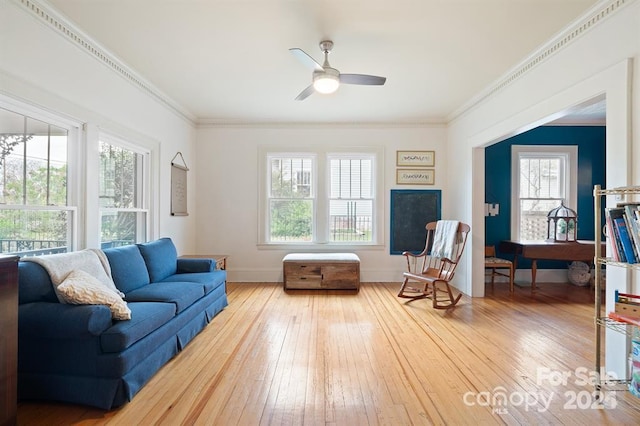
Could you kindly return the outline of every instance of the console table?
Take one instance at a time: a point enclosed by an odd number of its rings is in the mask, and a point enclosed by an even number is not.
[[[504,240],[499,245],[499,251],[505,253],[514,254],[514,270],[517,269],[517,262],[518,256],[531,259],[532,263],[531,271],[532,277],[532,290],[535,290],[535,286],[537,269],[537,259],[551,260],[582,261],[589,264],[593,264],[595,252],[595,241],[580,240],[573,242],[539,241],[524,241]],[[606,250],[604,241],[602,244],[602,253]]]
[[[16,425],[17,405],[17,361],[18,351],[17,347],[18,325],[18,256],[0,255],[0,375],[0,425]]]
[[[351,253],[297,253],[286,255],[283,260],[283,273],[284,289],[346,289],[359,290],[360,284],[360,261],[358,255]]]

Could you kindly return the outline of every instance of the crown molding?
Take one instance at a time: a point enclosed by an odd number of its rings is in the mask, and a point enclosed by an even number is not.
[[[542,127],[603,127],[607,124],[601,120],[576,120],[574,121],[560,121],[552,122],[542,125]]]
[[[82,31],[45,1],[25,0],[10,0],[15,4],[19,6],[33,17],[84,52],[92,57],[142,91],[194,126],[197,118],[184,107],[172,99],[130,67],[102,46],[90,36]]]
[[[198,128],[204,129],[209,128],[251,128],[262,129],[267,128],[274,129],[297,128],[329,128],[333,129],[338,128],[360,128],[364,129],[373,128],[446,128],[446,122],[443,120],[432,120],[399,122],[275,122],[261,122],[237,121],[210,119],[199,119],[196,124]]]
[[[494,82],[467,102],[447,116],[446,122],[450,123],[519,79],[552,56],[558,53],[599,24],[626,6],[635,2],[637,0],[604,0],[599,2],[555,36],[536,50]]]

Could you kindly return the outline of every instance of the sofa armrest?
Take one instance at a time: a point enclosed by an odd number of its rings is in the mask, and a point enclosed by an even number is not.
[[[66,339],[81,338],[88,338],[99,335],[112,325],[111,311],[106,305],[78,305],[43,302],[26,303],[19,306],[19,334],[35,336],[46,338],[62,338]]]
[[[216,263],[214,259],[202,258],[178,258],[177,263],[177,273],[187,273],[210,272],[216,270]]]

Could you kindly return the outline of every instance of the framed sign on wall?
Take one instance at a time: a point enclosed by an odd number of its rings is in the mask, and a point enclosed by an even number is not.
[[[396,183],[399,184],[424,185],[435,185],[435,169],[396,169]]]
[[[435,151],[397,151],[396,165],[400,167],[404,166],[411,167],[435,167]]]
[[[171,162],[171,216],[188,216],[187,201],[187,177],[188,167],[180,151],[173,158]],[[175,161],[177,157],[180,157],[182,164],[176,163]]]

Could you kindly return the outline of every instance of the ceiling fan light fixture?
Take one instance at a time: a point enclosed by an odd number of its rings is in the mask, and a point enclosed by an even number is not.
[[[314,72],[313,79],[313,86],[315,90],[319,93],[324,94],[329,94],[333,93],[338,89],[340,82],[339,75],[338,71],[330,67],[325,67],[322,72]]]
[[[384,85],[386,81],[385,77],[363,74],[342,74],[336,69],[330,66],[328,56],[333,46],[333,42],[328,40],[320,42],[320,47],[324,54],[324,62],[322,65],[301,49],[299,48],[293,48],[289,49],[303,64],[313,70],[312,79],[312,84],[306,87],[295,99],[297,102],[305,99],[314,93],[327,94],[333,93],[338,89],[341,84],[366,85]]]
[[[329,94],[334,93],[338,89],[339,85],[339,79],[334,76],[325,75],[314,79],[313,85],[315,90],[319,93],[325,94]]]

